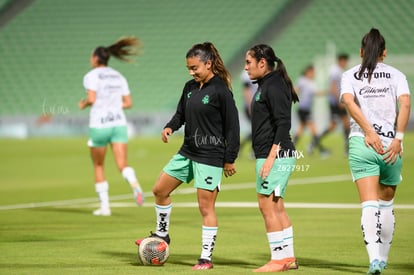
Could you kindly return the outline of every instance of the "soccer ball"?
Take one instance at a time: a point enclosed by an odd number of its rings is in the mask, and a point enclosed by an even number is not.
[[[148,237],[143,239],[139,245],[138,252],[138,257],[140,261],[141,261],[143,265],[163,265],[167,260],[169,256],[169,245],[165,241],[160,238],[154,237]]]

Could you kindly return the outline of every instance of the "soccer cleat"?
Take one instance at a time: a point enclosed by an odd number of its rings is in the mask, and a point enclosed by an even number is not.
[[[110,209],[104,209],[100,208],[98,209],[94,211],[93,210],[93,215],[98,216],[111,216],[111,212]]]
[[[379,265],[380,265],[381,270],[383,270],[387,268],[387,263],[384,261],[380,261]]]
[[[376,259],[374,260],[370,263],[369,269],[367,273],[367,274],[372,275],[376,275],[381,274],[382,268],[381,268],[379,260]]]
[[[296,258],[294,257],[291,257],[283,259],[287,265],[289,270],[295,270],[299,268],[299,266]]]
[[[143,193],[141,189],[139,188],[134,188],[133,191],[134,198],[136,203],[138,206],[142,206],[144,202],[144,200],[145,198]]]
[[[160,236],[155,233],[150,232],[150,236],[147,237],[154,237],[159,238],[163,240],[168,244],[170,244],[170,238],[168,233],[165,237],[162,237]],[[143,239],[139,239],[135,241],[135,244],[139,246]]]
[[[257,269],[253,270],[253,272],[281,272],[286,271],[289,269],[289,265],[284,258],[283,260],[272,260],[268,262],[268,263]]]
[[[209,260],[200,258],[198,261],[198,263],[192,267],[192,270],[205,270],[212,269],[213,267],[213,263]]]

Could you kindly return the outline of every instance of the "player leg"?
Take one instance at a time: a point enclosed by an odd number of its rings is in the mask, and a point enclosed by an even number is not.
[[[266,159],[258,159],[256,162],[256,190],[258,198],[259,208],[264,219],[271,256],[271,261],[259,268],[254,270],[254,272],[275,272],[288,270],[292,262],[296,262],[296,259],[290,258],[286,252],[289,251],[293,252],[293,235],[286,236],[291,228],[291,224],[284,207],[283,202],[283,198],[292,169],[292,165],[295,165],[295,158],[283,158],[281,159],[276,159],[272,169],[265,180],[261,179],[259,172]],[[289,248],[290,239],[292,242]]]
[[[199,210],[202,217],[202,245],[201,254],[197,264],[193,266],[193,270],[213,269],[212,258],[218,230],[218,223],[215,208],[215,203],[220,187],[223,170],[223,168],[193,162],[194,178],[194,184],[197,189],[197,197],[199,206]]]
[[[393,165],[385,164],[385,163],[381,166],[381,170],[379,190],[379,198],[380,214],[379,218],[381,229],[381,235],[380,233],[381,241],[379,242],[380,264],[382,269],[386,268],[389,253],[393,238],[395,226],[395,218],[394,214],[393,203],[397,186],[401,181],[402,159],[400,156]]]
[[[396,190],[396,186],[388,186],[380,184],[380,198],[379,203],[380,213],[379,220],[381,227],[381,242],[379,243],[380,263],[381,268],[385,269],[388,261],[388,257],[393,238],[395,226],[395,219],[393,205],[394,199],[394,195]]]
[[[294,247],[293,228],[292,224],[284,206],[284,203],[283,198],[279,198],[277,202],[277,207],[280,214],[280,219],[282,224],[283,230],[283,249],[285,252],[286,257],[285,259],[288,263],[288,269],[298,269],[299,266],[294,253]]]
[[[191,164],[191,160],[179,154],[173,155],[173,157],[163,169],[158,178],[152,190],[155,198],[156,228],[155,233],[151,232],[151,236],[159,237],[165,240],[169,245],[170,241],[169,233],[170,218],[172,210],[172,203],[170,195],[182,182],[190,182],[193,178],[193,173]],[[139,245],[142,239],[138,239],[135,243]]]
[[[375,152],[375,150],[365,145],[364,137],[353,137],[350,139],[349,162],[351,170],[352,176],[355,182],[358,191],[362,209],[361,220],[361,226],[364,242],[366,246],[370,264],[368,274],[379,274],[382,269],[380,266],[380,257],[379,246],[381,230],[380,221],[379,195],[380,189],[380,163],[383,162],[383,156]]]
[[[97,216],[110,216],[111,214],[109,203],[109,195],[108,193],[109,187],[108,183],[105,178],[104,173],[104,161],[106,153],[106,146],[104,147],[91,147],[90,152],[94,167],[95,179],[95,191],[97,192],[100,202],[100,208],[94,211],[93,214]]]
[[[128,150],[127,145],[128,139],[126,126],[113,127],[111,139],[111,143],[112,149],[117,167],[126,181],[128,182],[132,191],[135,202],[140,206],[144,203],[144,196],[143,191],[136,176],[135,171],[132,167],[128,166],[127,159],[127,154]]]
[[[182,182],[182,181],[170,175],[163,171],[160,175],[156,183],[153,188],[153,192],[155,199],[156,225],[155,235],[164,238],[169,244],[170,240],[168,232],[169,232],[170,218],[172,210],[172,203],[170,195]]]
[[[306,125],[306,111],[300,110],[298,110],[299,125],[294,136],[293,141],[294,144],[297,144],[299,140],[302,135]]]
[[[324,130],[320,136],[320,139],[324,138],[327,135],[333,131],[336,127],[337,111],[337,106],[330,104],[330,122],[327,129]]]
[[[108,193],[109,187],[108,183],[105,178],[104,171],[104,163],[108,141],[109,131],[108,129],[90,128],[89,133],[90,138],[88,141],[88,145],[90,148],[90,153],[94,168],[95,180],[95,191],[97,192],[100,202],[100,208],[94,211],[93,214],[99,216],[110,216],[111,214],[109,203],[109,195]]]
[[[379,244],[381,231],[380,228],[380,221],[379,219],[380,213],[378,197],[379,189],[379,176],[369,176],[356,180],[356,184],[359,194],[362,208],[361,225],[363,236],[369,258],[370,266],[368,274],[376,274],[381,271],[379,264],[380,255],[379,254]]]
[[[288,270],[288,266],[285,262],[286,257],[285,251],[283,247],[284,241],[283,226],[281,220],[281,216],[278,210],[277,203],[280,198],[274,196],[274,194],[267,195],[258,193],[258,200],[259,208],[265,223],[266,232],[270,250],[271,254],[271,260],[266,264],[261,267],[254,270],[254,272],[273,272],[284,271]]]

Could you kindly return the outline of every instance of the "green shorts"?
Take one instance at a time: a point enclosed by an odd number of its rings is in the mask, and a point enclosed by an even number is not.
[[[190,183],[194,178],[194,187],[197,188],[204,189],[212,191],[218,188],[220,191],[220,187],[222,176],[223,168],[208,165],[199,163],[191,160],[179,154],[175,154],[169,162],[164,168],[163,171],[169,175],[183,182]]]
[[[98,128],[89,128],[89,135],[88,146],[91,147],[104,147],[108,145],[106,144],[113,143],[127,143],[128,141],[127,126],[116,126],[118,127]]]
[[[283,197],[286,190],[289,178],[292,172],[295,168],[296,158],[278,158],[276,159],[270,172],[266,179],[264,180],[260,177],[259,173],[266,159],[262,158],[256,160],[256,192],[265,195],[270,195],[273,191],[276,197]]]
[[[386,164],[383,159],[383,155],[379,154],[372,148],[365,145],[365,141],[363,137],[351,137],[349,144],[349,164],[352,176],[354,181],[365,177],[374,176],[379,176],[379,183],[386,185],[397,185],[401,182],[402,158],[399,156],[394,164]]]

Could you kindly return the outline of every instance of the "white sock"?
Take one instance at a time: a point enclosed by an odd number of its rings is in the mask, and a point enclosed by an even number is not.
[[[380,261],[384,261],[387,262],[388,256],[392,241],[394,232],[395,224],[395,219],[393,207],[393,201],[395,200],[387,201],[379,200],[380,214],[380,219],[379,219],[381,226],[381,241],[379,245]]]
[[[378,201],[366,201],[361,204],[362,208],[361,224],[361,228],[363,233],[364,240],[368,254],[370,264],[374,260],[379,258],[379,243],[381,230],[380,226],[379,217],[379,205]]]
[[[216,240],[217,233],[218,229],[218,227],[212,227],[202,226],[202,246],[201,259],[205,259],[211,261],[212,256]]]
[[[95,185],[95,189],[98,195],[100,202],[100,208],[105,210],[109,210],[109,196],[108,194],[109,186],[107,181],[102,181],[104,182],[97,182]]]
[[[172,209],[172,204],[168,204],[170,205],[163,206],[159,205],[155,205],[156,215],[157,219],[156,232],[155,232],[158,236],[163,237],[167,236],[169,229],[170,217]]]
[[[287,257],[294,257],[294,253],[293,238],[293,230],[292,226],[289,227],[284,229],[283,232],[283,248]]]
[[[137,189],[142,192],[142,190],[140,186],[134,170],[132,167],[125,167],[122,171],[122,175],[126,181],[130,184],[131,188],[136,189]]]
[[[267,233],[267,236],[271,253],[271,259],[274,260],[280,260],[286,258],[286,256],[285,252],[283,248],[283,239],[284,241],[283,235],[283,231],[279,231],[275,232],[271,232]]]

